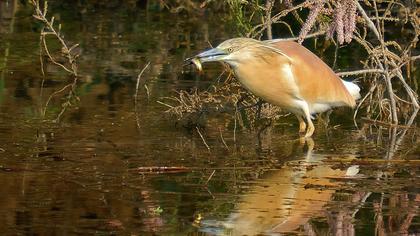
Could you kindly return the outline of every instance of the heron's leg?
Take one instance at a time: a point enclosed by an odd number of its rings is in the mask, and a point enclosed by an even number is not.
[[[297,118],[299,122],[299,133],[304,133],[306,130],[306,124],[304,120],[301,115],[295,114],[295,115]]]
[[[305,118],[307,122],[307,126],[308,126],[306,130],[305,138],[311,137],[314,132],[315,128],[311,119],[311,118],[309,110],[309,106],[307,102],[303,100],[297,100],[296,102],[302,110]]]

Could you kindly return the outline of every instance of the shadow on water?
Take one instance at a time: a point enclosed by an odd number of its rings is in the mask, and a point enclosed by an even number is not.
[[[81,43],[80,82],[77,91],[81,102],[67,111],[59,124],[40,119],[40,110],[47,96],[67,82],[68,76],[55,67],[47,64],[43,95],[40,97],[42,78],[39,68],[39,26],[32,19],[31,7],[23,1],[1,1],[0,6],[0,180],[0,232],[5,235],[63,235],[67,234],[88,235],[274,235],[278,234],[307,235],[414,235],[420,233],[418,209],[420,203],[418,127],[384,127],[362,122],[358,131],[352,125],[348,110],[335,110],[329,128],[319,124],[313,142],[303,143],[298,139],[293,118],[287,117],[260,132],[250,129],[239,129],[234,133],[234,120],[222,116],[208,117],[206,128],[202,128],[202,134],[210,148],[209,152],[197,131],[182,128],[164,114],[165,107],[155,102],[182,89],[207,89],[220,68],[208,67],[206,74],[197,79],[194,72],[182,67],[183,59],[208,46],[208,42],[218,42],[237,35],[228,24],[220,24],[220,19],[230,21],[224,12],[171,13],[157,1],[118,1],[65,4],[61,1],[50,1],[51,11],[63,24],[62,30],[68,41]],[[143,75],[150,91],[150,98],[142,90],[138,96],[139,128],[135,118],[133,99],[138,71],[150,60],[150,65]],[[140,171],[148,167],[178,167],[180,171],[157,173]],[[48,111],[52,118],[61,110],[61,98],[53,98]]]

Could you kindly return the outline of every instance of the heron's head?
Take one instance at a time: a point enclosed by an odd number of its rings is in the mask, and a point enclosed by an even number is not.
[[[254,48],[258,48],[257,46],[262,43],[257,40],[249,38],[233,38],[223,42],[215,48],[210,49],[203,52],[194,57],[200,60],[200,62],[204,62],[223,61],[232,64],[245,57],[246,57],[246,52],[248,52]]]

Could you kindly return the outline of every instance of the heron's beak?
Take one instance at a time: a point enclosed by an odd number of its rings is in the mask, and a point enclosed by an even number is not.
[[[207,50],[193,57],[189,58],[186,59],[185,62],[190,63],[194,63],[193,59],[194,60],[198,60],[197,59],[201,62],[206,62],[221,61],[227,54],[222,50],[218,48],[214,48]]]
[[[193,57],[189,58],[188,58],[184,61],[185,65],[194,64],[201,73],[202,71],[202,67],[201,63],[208,62],[218,61],[222,61],[228,54],[225,51],[218,48],[212,48],[197,55]]]
[[[196,57],[202,62],[206,62],[219,61],[223,60],[224,57],[228,55],[227,54],[225,51],[218,48],[212,48],[197,55]]]

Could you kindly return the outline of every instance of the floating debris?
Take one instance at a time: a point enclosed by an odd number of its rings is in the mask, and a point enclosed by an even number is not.
[[[178,166],[170,167],[166,167],[153,166],[149,167],[138,167],[132,170],[137,171],[141,174],[152,174],[171,173],[181,173],[190,171],[190,169],[186,167]]]

